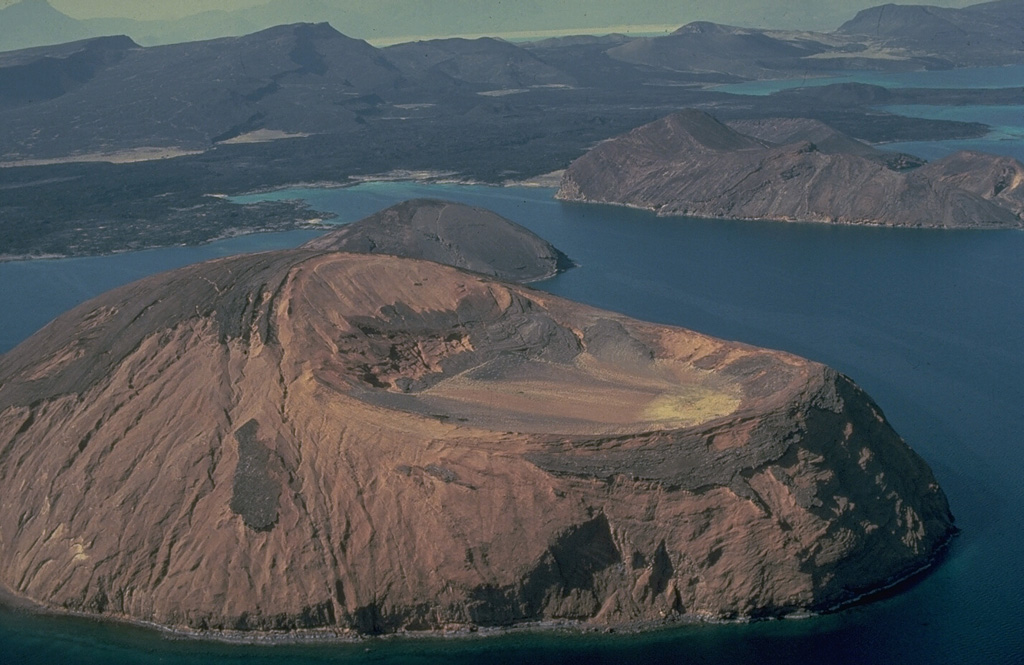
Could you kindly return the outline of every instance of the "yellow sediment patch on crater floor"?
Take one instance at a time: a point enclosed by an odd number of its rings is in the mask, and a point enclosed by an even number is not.
[[[641,414],[641,419],[650,422],[677,422],[689,425],[696,425],[735,412],[741,402],[740,397],[725,392],[701,387],[695,387],[678,393],[663,394],[650,401]]]
[[[476,425],[531,431],[578,433],[641,431],[656,427],[688,427],[734,413],[741,403],[739,391],[700,383],[693,385],[675,383],[655,374],[631,374],[603,369],[531,363],[516,369],[518,376],[479,380],[465,374],[443,381],[424,392],[422,398],[453,416],[466,418]]]

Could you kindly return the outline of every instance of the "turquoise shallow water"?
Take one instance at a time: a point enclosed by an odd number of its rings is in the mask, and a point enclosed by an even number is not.
[[[838,76],[756,81],[716,86],[716,90],[729,93],[761,96],[787,89],[853,82],[869,84],[892,88],[949,88],[970,89],[993,88],[1021,88],[1021,104],[1005,106],[962,105],[958,106],[898,105],[880,106],[879,110],[906,116],[930,119],[985,123],[991,127],[993,132],[982,138],[961,140],[900,142],[879,146],[884,149],[909,153],[930,160],[938,159],[960,150],[973,150],[1005,155],[1024,161],[1024,65],[939,71],[889,73],[866,71],[857,71]]]
[[[567,252],[582,266],[535,286],[551,292],[646,319],[695,328],[715,335],[795,352],[833,365],[852,376],[880,403],[897,429],[930,462],[948,494],[962,532],[945,563],[923,581],[888,599],[828,617],[742,626],[705,626],[643,636],[568,637],[524,635],[475,641],[373,642],[367,645],[257,648],[168,640],[152,632],[81,621],[0,613],[0,662],[163,663],[238,662],[423,662],[861,663],[1012,662],[1024,648],[1019,618],[1024,616],[1024,555],[1023,412],[1024,392],[1024,232],[948,232],[659,218],[642,211],[553,201],[552,190],[375,182],[347,189],[277,192],[272,197],[303,197],[348,219],[364,216],[368,209],[419,196],[449,198],[486,206],[533,229]],[[71,301],[148,271],[239,249],[230,243],[102,258],[0,265],[2,329],[22,316],[9,294],[16,293],[36,311],[59,312]],[[250,250],[297,243],[309,235],[249,237]]]
[[[1009,106],[973,106],[893,105],[878,107],[883,111],[911,117],[945,120],[979,122],[989,125],[992,131],[982,138],[939,141],[900,142],[879,146],[884,149],[909,153],[930,160],[938,159],[961,150],[970,150],[1010,156],[1024,162],[1024,93],[1021,94],[1022,104]]]

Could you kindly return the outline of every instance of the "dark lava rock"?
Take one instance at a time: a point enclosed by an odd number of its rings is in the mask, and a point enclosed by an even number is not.
[[[383,254],[425,259],[516,282],[528,282],[548,278],[575,265],[566,255],[527,229],[488,210],[452,202],[428,199],[418,199],[403,202],[309,242],[304,247],[311,249]]]

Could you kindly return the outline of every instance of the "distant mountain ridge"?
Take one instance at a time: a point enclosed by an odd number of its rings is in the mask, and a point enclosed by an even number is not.
[[[789,57],[800,58],[810,68],[873,68],[893,65],[892,58],[905,59],[914,67],[962,66],[1019,62],[1024,55],[1024,0],[998,0],[958,9],[919,5],[883,5],[864,10],[832,33],[793,32],[724,26],[706,21],[693,22],[663,38],[627,40],[619,54],[623,59],[650,64],[682,53],[697,58],[689,67],[716,69],[715,57],[725,46],[755,60],[748,63],[755,74],[759,67],[775,68]],[[428,11],[378,0],[351,0],[341,5],[320,0],[273,0],[261,6],[235,11],[208,11],[170,21],[143,21],[116,18],[76,20],[54,9],[46,0],[23,0],[0,11],[0,52],[114,34],[126,34],[145,46],[245,35],[276,25],[300,22],[329,22],[346,34],[369,39],[421,35],[494,34],[498,25],[515,24],[519,30],[601,30],[588,24],[588,18],[571,3],[546,6],[525,14],[511,6],[491,5],[486,12],[466,12],[453,0],[440,0]],[[608,17],[623,24],[645,24],[665,15],[648,3],[614,12]],[[831,51],[838,51],[821,62],[804,57]],[[885,46],[888,63],[879,62],[874,49]],[[385,33],[378,17],[387,14],[389,29]],[[950,50],[965,53],[950,60]],[[706,62],[702,47],[710,51]]]
[[[76,41],[101,35],[82,22],[72,18],[56,10],[45,0],[23,0],[0,10],[0,51],[16,50]]]
[[[46,0],[22,0],[0,11],[0,51],[12,50],[56,44],[102,36],[121,34],[129,35],[140,44],[157,45],[244,35],[277,25],[299,22],[322,22],[331,13],[329,5],[319,0],[274,0],[266,5],[239,11],[207,11],[174,20],[160,20],[144,21],[122,18],[74,19],[53,8]]]
[[[15,65],[5,67],[5,57],[0,54],[0,81],[20,81],[18,88],[3,89],[0,95],[0,155],[58,155],[76,152],[129,150],[146,146],[167,146],[185,150],[200,149],[265,128],[294,135],[359,126],[363,114],[371,113],[387,100],[393,103],[422,99],[457,84],[444,75],[403,71],[365,41],[349,38],[323,23],[279,26],[247,36],[137,49],[128,38],[89,40],[62,49],[58,57],[40,52],[34,60],[8,55]],[[59,71],[49,77],[47,89],[34,96],[31,88],[43,85],[44,79],[24,80],[26,70],[65,70],[79,72],[81,85],[62,85],[68,76]],[[74,117],[77,131],[68,137],[68,117]],[[105,58],[94,57],[97,52],[117,53]],[[102,46],[120,44],[120,52]],[[21,107],[32,102],[31,111]]]
[[[562,39],[520,45],[492,38],[428,40],[379,49],[321,22],[282,25],[243,36],[147,47],[124,35],[0,53],[0,167],[2,174],[0,256],[81,255],[163,244],[194,243],[248,230],[287,229],[316,219],[313,211],[294,208],[240,208],[210,193],[232,194],[305,183],[344,183],[358,178],[443,176],[489,183],[516,182],[560,170],[592,146],[684,107],[714,108],[723,120],[816,119],[853,137],[872,142],[977,138],[989,130],[985,124],[911,118],[875,109],[878,104],[1016,104],[1020,90],[895,90],[852,84],[799,90],[754,98],[708,87],[754,77],[782,78],[867,63],[880,68],[950,67],[949,61],[932,55],[877,59],[862,55],[870,39],[759,31],[705,23],[687,25],[660,41],[623,37]],[[739,39],[764,58],[729,58],[730,43]],[[817,145],[817,155],[828,155],[836,141],[810,132],[802,139]],[[668,56],[686,51],[688,41],[707,44],[701,60]],[[907,168],[915,162],[902,159],[888,166]]]
[[[41,57],[33,57],[29,51],[21,52],[22,57],[0,55],[0,88],[4,91],[0,96],[0,108],[14,107],[57,98],[85,84],[92,79],[102,70],[120,61],[129,50],[139,48],[131,39],[125,36],[98,38],[68,43],[64,55],[51,50]]]
[[[839,34],[854,36],[869,36],[887,46],[930,52],[948,60],[955,66],[997,65],[1012,61],[1019,62],[1024,55],[1024,3],[1020,0],[997,0],[960,9],[953,9],[921,5],[903,5],[889,4],[863,10],[837,30]]]

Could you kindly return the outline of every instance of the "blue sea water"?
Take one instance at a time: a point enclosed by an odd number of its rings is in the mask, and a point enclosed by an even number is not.
[[[1021,93],[1021,105],[1005,106],[975,106],[891,105],[878,107],[881,110],[900,115],[930,119],[977,122],[989,125],[992,131],[980,138],[936,141],[897,142],[878,146],[882,149],[909,153],[931,161],[962,150],[978,151],[1009,156],[1024,162],[1024,92]]]
[[[1020,105],[964,105],[950,106],[928,105],[880,105],[879,110],[906,116],[930,119],[985,123],[993,129],[989,134],[981,138],[940,141],[920,141],[891,143],[880,147],[887,150],[904,152],[932,161],[961,150],[971,150],[1006,155],[1024,161],[1024,65],[1013,65],[940,71],[891,73],[868,71],[854,71],[839,76],[794,78],[790,79],[754,81],[716,86],[717,91],[737,94],[763,96],[787,89],[854,82],[893,88],[945,88],[968,89],[999,88],[1021,88]]]
[[[79,303],[112,288],[155,273],[206,260],[242,253],[296,246],[318,235],[318,231],[292,231],[240,236],[195,247],[176,247],[153,249],[105,256],[41,260],[0,263],[0,329],[0,353],[4,353],[58,315]]]
[[[370,182],[350,189],[276,192],[271,197],[308,199],[348,220],[400,200],[426,195],[488,206],[551,240],[582,265],[536,286],[547,291],[645,319],[689,327],[719,336],[798,353],[830,364],[855,378],[883,407],[896,428],[934,468],[963,530],[944,564],[920,582],[890,598],[828,617],[748,625],[692,627],[653,635],[572,637],[520,635],[469,641],[374,642],[356,646],[250,647],[170,640],[148,631],[79,620],[0,612],[0,662],[157,663],[244,662],[423,662],[861,663],[1011,662],[1024,652],[1024,567],[1024,440],[1024,232],[931,231],[660,218],[632,209],[554,202],[551,190]],[[179,248],[98,258],[0,265],[2,328],[6,330],[29,309],[58,312],[72,301],[149,271],[237,250],[237,239],[200,248]],[[297,243],[309,234],[250,236],[251,250]],[[10,300],[19,291],[22,305]]]
[[[832,365],[853,377],[878,401],[898,431],[933,467],[962,529],[943,564],[925,578],[887,598],[825,617],[744,625],[698,626],[638,636],[513,635],[477,640],[371,641],[358,645],[240,646],[169,638],[153,631],[79,619],[34,616],[0,608],[0,664],[65,662],[89,664],[316,663],[1000,663],[1024,662],[1024,385],[1024,232],[932,231],[663,218],[630,209],[555,202],[551,190],[433,185],[393,182],[330,190],[285,190],[259,198],[301,198],[347,222],[401,200],[423,196],[453,199],[490,208],[534,230],[570,255],[581,266],[534,287],[648,320],[689,327],[725,338],[791,351]],[[50,319],[81,300],[143,275],[216,256],[298,245],[315,232],[247,236],[191,248],[182,247],[93,258],[0,264],[0,351],[5,351]],[[1021,139],[1006,140],[1020,149]]]

